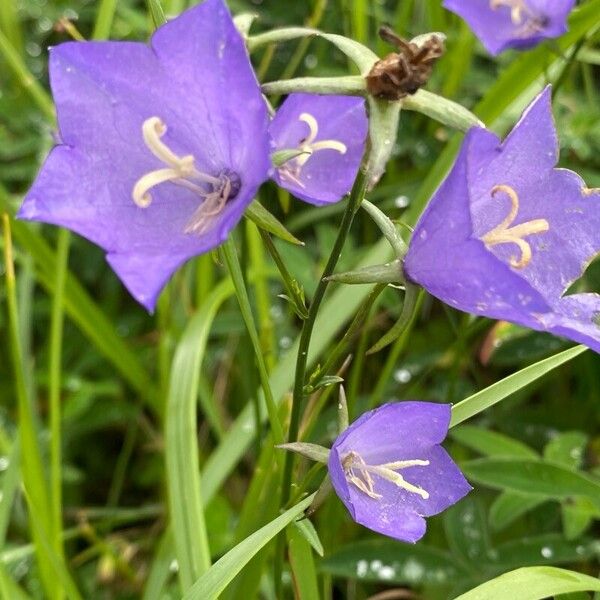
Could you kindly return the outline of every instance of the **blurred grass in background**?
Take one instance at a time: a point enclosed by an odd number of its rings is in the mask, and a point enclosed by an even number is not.
[[[198,431],[207,535],[213,560],[277,516],[277,464],[269,430],[255,425],[252,409],[260,386],[251,345],[237,302],[226,283],[228,273],[216,254],[202,256],[181,269],[163,294],[155,317],[132,301],[95,246],[64,231],[11,220],[4,225],[0,323],[0,591],[5,598],[180,598],[166,499],[164,416],[170,382],[192,376],[195,364],[171,360],[188,322],[208,301],[224,302],[212,324],[198,379]],[[384,539],[354,525],[334,497],[313,518],[320,539],[293,526],[287,530],[291,571],[284,573],[300,598],[365,598],[387,588],[410,586],[429,599],[449,598],[507,570],[526,565],[559,564],[593,576],[599,572],[598,497],[579,490],[569,478],[585,471],[594,486],[600,482],[600,358],[589,351],[452,432],[449,447],[478,488],[463,502],[429,523],[427,538],[415,547]],[[510,52],[495,60],[488,58],[465,25],[440,7],[440,0],[340,0],[231,2],[232,12],[257,12],[256,30],[304,23],[354,38],[383,55],[391,50],[375,36],[380,23],[389,23],[406,38],[431,30],[446,32],[448,51],[427,87],[473,108],[496,130],[504,133],[544,82],[559,82],[555,101],[562,165],[580,172],[590,186],[600,186],[600,53],[597,33],[600,17],[589,18],[561,50],[554,43],[524,55]],[[352,359],[343,374],[352,417],[377,404],[399,398],[457,402],[518,370],[567,347],[560,339],[457,313],[427,297],[411,332],[385,351],[367,357],[364,352],[391,326],[401,307],[397,291],[388,288],[376,301],[369,320],[351,344]],[[12,215],[53,141],[54,127],[47,82],[47,47],[81,34],[82,38],[147,40],[154,24],[144,3],[125,0],[0,0],[0,209]],[[383,181],[370,197],[392,217],[412,224],[445,170],[458,140],[453,133],[420,115],[403,113],[394,158]],[[253,224],[244,222],[236,231],[262,347],[276,396],[290,389],[298,321],[283,298],[283,287]],[[314,209],[267,185],[260,198],[306,246],[274,242],[309,299],[332,244],[343,205]],[[264,81],[299,75],[348,74],[349,63],[322,40],[264,49],[251,58]],[[267,544],[227,589],[224,598],[273,597],[270,570],[273,546]],[[367,292],[345,289],[330,298],[326,310],[336,318],[315,333],[314,353],[326,356]],[[329,387],[312,397],[302,427],[307,440],[328,444],[335,435],[335,391]],[[372,223],[360,213],[337,270],[343,270],[387,254]],[[303,463],[295,479],[308,491],[314,490],[322,474]],[[577,290],[600,291],[600,269],[593,263]],[[547,467],[560,465],[553,490],[538,488]],[[188,5],[184,0],[162,1],[166,15],[175,15]],[[324,547],[324,559],[311,553],[307,537]],[[527,475],[531,461],[542,465],[539,476]],[[285,420],[290,405],[284,401],[280,410]]]

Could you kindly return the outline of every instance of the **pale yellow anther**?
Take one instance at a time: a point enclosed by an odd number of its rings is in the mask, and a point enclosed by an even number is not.
[[[492,197],[501,192],[507,195],[511,202],[511,207],[508,215],[501,223],[486,234],[481,239],[488,248],[501,244],[515,244],[521,252],[520,258],[515,256],[511,257],[510,262],[511,266],[515,268],[523,268],[529,264],[532,258],[532,253],[531,244],[522,238],[526,236],[543,233],[549,231],[550,227],[549,222],[545,219],[536,219],[511,227],[518,214],[519,208],[519,198],[517,193],[511,186],[505,185],[497,185],[492,188],[491,193]]]
[[[352,451],[346,455],[342,461],[342,465],[348,482],[352,484],[365,494],[374,499],[379,499],[383,496],[375,492],[372,474],[391,482],[398,487],[407,491],[418,495],[425,499],[429,499],[429,493],[421,487],[412,484],[406,481],[403,476],[395,471],[403,469],[418,466],[427,466],[431,463],[427,460],[416,459],[412,460],[396,461],[379,465],[370,465],[366,463],[359,453]]]

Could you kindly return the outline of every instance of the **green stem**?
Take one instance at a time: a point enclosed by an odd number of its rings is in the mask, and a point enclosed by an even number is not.
[[[326,278],[332,274],[338,262],[356,212],[364,198],[367,186],[367,174],[365,168],[361,168],[351,191],[333,248],[318,284],[310,306],[307,319],[304,321],[300,336],[295,372],[290,425],[287,438],[288,442],[297,441],[301,413],[304,397],[304,390],[310,342],[317,315],[329,283]],[[286,453],[285,458],[282,485],[282,508],[286,505],[289,499],[294,457],[292,453]],[[285,542],[284,536],[279,536],[274,568],[276,597],[281,599],[281,576],[283,561],[283,546]],[[368,151],[363,160],[363,167],[368,164]]]
[[[250,302],[244,281],[242,272],[233,238],[229,237],[222,247],[223,255],[228,267],[242,314],[254,351],[270,423],[275,443],[280,444],[284,439],[283,432],[277,412],[277,407],[272,394],[268,373],[262,352],[258,334],[252,313]]]
[[[52,502],[53,542],[53,548],[59,555],[63,556],[62,532],[63,528],[62,519],[61,422],[61,369],[64,314],[64,297],[70,240],[70,231],[61,228],[58,235],[57,252],[57,266],[54,297],[52,307],[50,333],[49,384],[50,470],[50,486]]]
[[[308,315],[303,295],[297,282],[290,274],[283,260],[269,234],[261,229],[259,229],[263,243],[267,249],[271,257],[275,263],[281,275],[286,292],[293,305],[296,312],[300,318],[305,319]]]

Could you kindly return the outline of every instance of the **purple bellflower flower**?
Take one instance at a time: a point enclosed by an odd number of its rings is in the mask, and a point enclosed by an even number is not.
[[[424,402],[401,402],[386,404],[361,416],[336,439],[329,454],[328,467],[333,487],[355,521],[375,531],[402,541],[415,543],[426,533],[425,517],[436,515],[461,499],[472,489],[458,468],[440,444],[447,435],[451,414],[450,405]]]
[[[276,114],[270,126],[270,132],[275,150],[296,150],[304,152],[274,170],[273,177],[278,184],[300,199],[315,205],[323,205],[337,202],[350,191],[356,177],[365,148],[368,126],[364,100],[356,97],[342,96],[322,96],[310,94],[295,93],[289,95]]]
[[[546,331],[572,339],[600,352],[600,296],[592,293],[564,294],[570,285],[582,275],[590,261],[600,252],[600,190],[589,190],[578,175],[568,170],[555,168],[558,157],[558,145],[552,114],[550,89],[546,88],[531,104],[506,140],[502,144],[496,135],[484,129],[474,128],[468,132],[454,167],[432,199],[417,224],[404,263],[406,276],[438,298],[463,311],[511,322],[537,330]]]
[[[50,50],[50,81],[58,112],[60,144],[52,150],[21,207],[18,217],[65,226],[106,249],[108,262],[138,301],[152,311],[159,292],[172,274],[183,262],[222,243],[241,217],[261,183],[267,179],[270,167],[270,142],[268,134],[268,114],[243,41],[223,0],[207,0],[156,30],[150,44],[125,42],[68,42]]]
[[[509,48],[526,49],[534,46],[544,39],[558,37],[567,31],[567,18],[575,3],[575,0],[444,0],[444,7],[462,17],[469,25],[489,52],[494,56]]]

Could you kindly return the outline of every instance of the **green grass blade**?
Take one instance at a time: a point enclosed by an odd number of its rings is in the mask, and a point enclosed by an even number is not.
[[[18,14],[18,3],[14,0],[5,0],[0,3],[0,28],[5,34],[16,52],[22,56],[24,52],[23,36]]]
[[[184,592],[190,589],[192,585],[210,566],[210,554],[206,530],[200,478],[199,457],[196,426],[197,420],[197,404],[200,369],[213,320],[220,306],[234,292],[231,283],[227,280],[217,286],[189,322],[175,353],[171,370],[170,385],[167,401],[165,424],[165,449],[167,482],[171,519],[177,559],[179,564],[179,578]]]
[[[0,552],[4,551],[7,532],[13,504],[19,486],[21,482],[21,475],[20,471],[21,467],[20,446],[18,436],[13,444],[8,457],[9,462],[6,471],[4,472],[0,498]]]
[[[92,37],[97,40],[102,40],[109,37],[117,4],[117,0],[101,0],[99,5]]]
[[[572,571],[551,567],[530,567],[515,570],[504,574],[473,589],[466,593],[459,596],[456,600],[513,600],[517,598],[521,600],[538,600],[563,594],[585,591],[600,591],[600,580],[595,578]]]
[[[314,498],[314,494],[306,498],[260,529],[245,539],[226,554],[218,561],[199,579],[195,583],[189,592],[184,595],[184,600],[213,600],[218,597],[232,580],[259,551],[282,530],[308,508]]]
[[[165,587],[172,574],[171,566],[174,554],[174,543],[171,529],[167,529],[157,546],[156,552],[154,556],[144,590],[142,600],[163,600],[166,596],[165,591]]]
[[[4,33],[0,30],[0,53],[4,58],[9,68],[24,91],[29,94],[40,110],[49,120],[54,121],[55,117],[54,107],[51,98],[43,87],[31,73],[27,67],[22,57],[12,44]]]
[[[74,275],[67,272],[64,301],[65,311],[102,354],[111,362],[131,387],[143,397],[151,401],[156,395],[156,390],[152,385],[149,377],[134,351],[127,345],[116,331],[114,325],[93,300]],[[11,220],[11,226],[15,240],[35,261],[37,269],[36,274],[39,281],[50,293],[54,293],[56,285],[57,258],[55,253],[41,235],[32,229],[27,223]],[[9,205],[7,192],[0,186],[0,210],[8,210]]]
[[[32,399],[29,395],[26,379],[19,324],[16,293],[16,282],[13,260],[10,221],[6,212],[3,217],[5,275],[9,333],[9,343],[14,374],[14,382],[18,407],[18,427],[22,456],[22,473],[24,485],[29,500],[31,528],[43,586],[49,597],[56,597],[60,592],[48,561],[49,557],[43,545],[40,535],[40,528],[35,526],[33,519],[42,524],[46,531],[52,531],[52,524],[50,512],[50,501],[36,425]]]
[[[576,346],[527,367],[495,383],[483,390],[458,403],[452,407],[452,415],[451,426],[456,425],[476,415],[520,390],[558,367],[583,353],[587,348],[583,346]]]
[[[58,235],[57,254],[57,267],[55,285],[55,292],[52,306],[50,330],[49,387],[50,472],[51,516],[53,524],[52,530],[52,548],[59,554],[64,555],[62,540],[63,531],[62,514],[62,466],[61,443],[62,438],[61,425],[61,380],[62,346],[64,315],[64,296],[66,275],[68,266],[68,255],[70,240],[70,232],[61,228]]]

